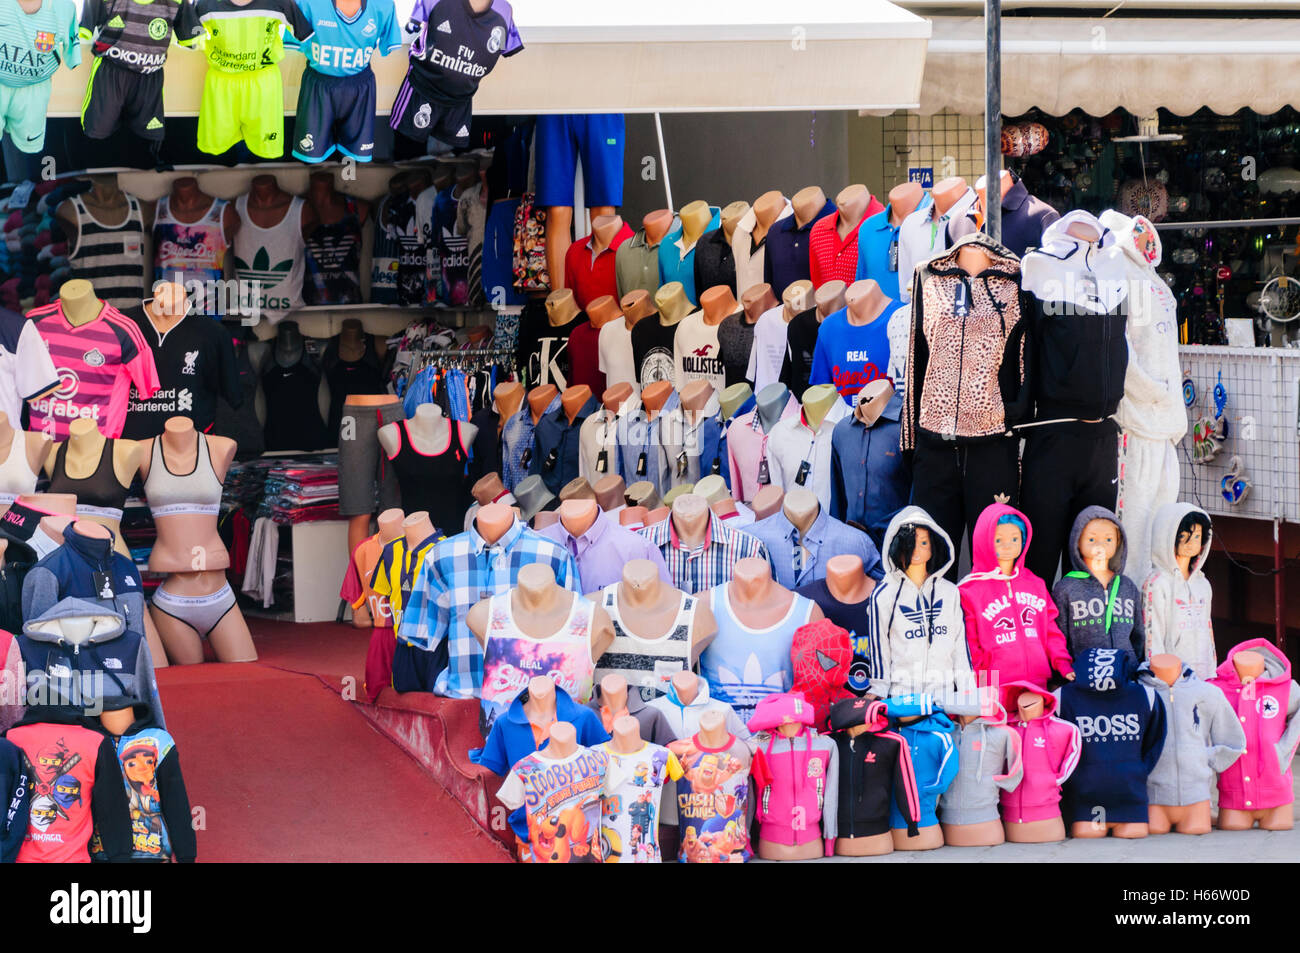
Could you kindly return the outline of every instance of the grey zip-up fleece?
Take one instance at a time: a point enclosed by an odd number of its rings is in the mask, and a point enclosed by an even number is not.
[[[1118,516],[1104,507],[1093,505],[1082,510],[1073,522],[1068,547],[1074,569],[1061,577],[1052,589],[1052,596],[1058,610],[1057,622],[1065,636],[1071,657],[1076,659],[1088,648],[1116,648],[1126,652],[1134,669],[1145,657],[1145,636],[1143,624],[1141,591],[1133,581],[1123,574],[1127,559],[1127,538]],[[1119,546],[1108,567],[1116,575],[1105,588],[1091,573],[1078,548],[1078,541],[1088,523],[1096,518],[1115,524]]]
[[[1187,664],[1172,687],[1153,673],[1147,661],[1138,670],[1139,681],[1157,692],[1165,703],[1167,717],[1166,739],[1160,758],[1148,778],[1148,800],[1152,805],[1185,806],[1210,799],[1217,775],[1227,770],[1246,750],[1246,736],[1231,705],[1221,690],[1199,678]]]
[[[1014,790],[1021,783],[1023,772],[1019,735],[1006,727],[1006,710],[997,702],[994,716],[982,716],[965,725],[955,718],[956,726],[953,733],[957,748],[959,769],[951,786],[941,795],[938,808],[939,818],[943,824],[964,825],[981,823],[999,819],[1000,790]]]

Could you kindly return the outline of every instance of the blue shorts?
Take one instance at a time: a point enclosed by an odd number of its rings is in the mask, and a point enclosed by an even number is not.
[[[494,305],[521,305],[527,302],[527,297],[515,288],[513,270],[513,249],[515,214],[520,202],[519,198],[509,198],[494,202],[488,210],[485,227],[481,269],[483,290],[488,302]]]
[[[398,692],[411,692],[415,691],[432,692],[439,673],[447,667],[448,657],[447,639],[445,639],[432,652],[410,646],[403,639],[398,639],[392,662],[392,686]]]
[[[376,105],[375,80],[373,72],[368,68],[355,75],[341,77],[324,74],[308,67],[303,71],[295,121],[292,155],[306,163],[322,162],[335,151],[358,161],[371,161],[374,150],[374,117]]]
[[[572,207],[574,199],[574,183],[577,160],[581,158],[584,180],[585,202],[588,207],[621,206],[623,198],[623,171],[625,142],[623,114],[539,115],[536,127],[536,205],[543,207]]]

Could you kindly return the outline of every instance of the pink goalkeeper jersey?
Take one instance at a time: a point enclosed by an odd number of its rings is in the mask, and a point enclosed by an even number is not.
[[[67,438],[70,423],[77,418],[93,419],[101,433],[108,438],[121,437],[132,383],[141,397],[147,399],[160,387],[152,352],[136,324],[116,309],[105,303],[98,317],[76,328],[67,321],[60,301],[30,310],[26,315],[34,323],[52,358],[59,378],[59,387],[50,394],[31,403],[31,430],[44,432],[57,442]]]

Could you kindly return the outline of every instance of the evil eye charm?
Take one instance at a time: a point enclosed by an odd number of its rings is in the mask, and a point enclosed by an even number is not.
[[[1182,390],[1184,402],[1187,407],[1191,407],[1195,402],[1197,394],[1194,381],[1190,377],[1184,379],[1182,386]]]
[[[1238,456],[1234,456],[1230,462],[1228,473],[1221,479],[1221,493],[1226,502],[1232,505],[1238,505],[1248,496],[1252,483],[1243,471],[1241,461]]]
[[[1228,395],[1226,389],[1222,383],[1222,371],[1218,372],[1217,381],[1213,393],[1216,417],[1222,417],[1228,400]]]

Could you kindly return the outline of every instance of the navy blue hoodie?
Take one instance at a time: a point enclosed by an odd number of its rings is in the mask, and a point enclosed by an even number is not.
[[[1082,753],[1077,768],[1065,784],[1063,817],[1067,823],[1094,821],[1101,823],[1148,823],[1147,778],[1159,759],[1165,742],[1166,716],[1164,704],[1154,690],[1135,681],[1136,672],[1126,651],[1116,648],[1093,648],[1084,650],[1075,661],[1076,680],[1061,687],[1057,716],[1078,726],[1082,741]]]
[[[28,828],[29,810],[28,779],[19,747],[0,736],[0,793],[0,839],[0,863],[12,863],[17,856]]]
[[[23,584],[22,607],[24,620],[31,620],[44,615],[58,602],[69,597],[91,601],[122,616],[127,632],[145,635],[143,616],[145,609],[143,589],[139,572],[130,559],[114,551],[112,539],[100,539],[79,533],[74,522],[64,529],[64,543],[39,561],[29,570]]]

